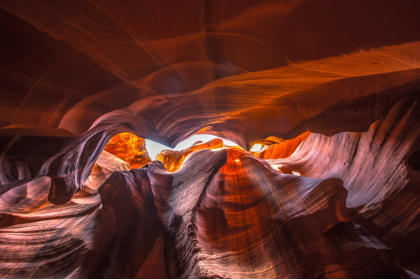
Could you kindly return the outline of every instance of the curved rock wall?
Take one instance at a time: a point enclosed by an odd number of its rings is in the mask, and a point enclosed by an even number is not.
[[[223,277],[227,278],[336,277],[415,277],[420,273],[419,220],[419,170],[420,2],[416,0],[401,0],[209,1],[115,1],[55,1],[51,2],[3,0],[0,6],[0,88],[0,278],[55,277],[127,277]],[[239,143],[240,147],[225,147],[219,139],[193,146],[183,151],[161,153],[156,161],[150,162],[142,139],[150,139],[172,147],[192,135],[208,133]],[[264,151],[247,152],[255,142],[267,145]]]

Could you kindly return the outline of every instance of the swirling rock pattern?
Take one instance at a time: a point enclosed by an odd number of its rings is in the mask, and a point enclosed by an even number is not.
[[[357,220],[368,227],[370,231],[386,243],[397,247],[401,246],[404,250],[396,249],[400,257],[410,265],[415,264],[420,247],[413,237],[418,236],[420,223],[416,220],[419,214],[418,190],[413,186],[417,184],[414,173],[406,162],[420,133],[419,120],[419,107],[414,105],[407,99],[394,105],[385,119],[373,123],[368,131],[363,133],[356,133],[344,132],[331,137],[327,137],[317,134],[311,134],[299,147],[290,158],[267,160],[275,166],[281,165],[281,170],[297,170],[304,176],[323,179],[334,177],[342,179],[345,187],[348,191],[347,206],[360,208]]]
[[[214,1],[202,0],[168,1],[67,1],[3,0],[0,4],[0,54],[0,278],[83,278],[222,277],[226,278],[319,277],[417,277],[420,272],[419,120],[420,86],[420,2],[416,0],[372,0]],[[226,147],[220,139],[198,144],[181,151],[164,151],[152,162],[144,147],[144,139],[150,139],[172,147],[193,134],[209,133],[238,143],[238,147]],[[260,151],[249,150],[255,143],[264,147]]]

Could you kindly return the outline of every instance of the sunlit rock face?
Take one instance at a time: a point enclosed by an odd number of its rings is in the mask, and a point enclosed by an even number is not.
[[[420,275],[420,159],[420,1],[414,0],[205,1],[80,1],[76,2],[3,0],[0,4],[1,35],[0,88],[0,278],[7,278],[326,278],[411,278]],[[210,134],[221,138],[205,139],[182,148],[175,147],[191,136]],[[159,150],[151,150],[147,143],[155,143]]]
[[[290,140],[286,140],[271,136],[266,138],[266,139],[254,141],[250,143],[251,147],[250,152],[254,155],[266,159],[270,159],[285,158],[290,156],[296,149],[301,143],[303,141],[310,135],[310,132],[305,132],[300,135]]]
[[[182,165],[185,160],[189,155],[195,151],[203,149],[220,149],[224,147],[223,141],[220,139],[215,139],[205,143],[198,143],[187,149],[180,151],[164,150],[160,153],[158,155],[156,159],[164,164],[165,169],[171,172],[177,171]]]
[[[131,169],[135,169],[143,166],[151,162],[146,149],[145,144],[145,139],[137,136],[131,133],[119,133],[110,139],[103,150],[115,155],[129,164]]]

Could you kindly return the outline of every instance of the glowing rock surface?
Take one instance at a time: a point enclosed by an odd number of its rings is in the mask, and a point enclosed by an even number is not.
[[[177,278],[181,277],[268,278],[411,278],[420,275],[420,159],[420,2],[416,0],[209,1],[205,0],[167,1],[69,1],[2,0],[0,4],[1,35],[0,86],[0,278]]]

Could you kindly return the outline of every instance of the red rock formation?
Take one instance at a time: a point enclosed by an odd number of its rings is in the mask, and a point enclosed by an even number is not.
[[[177,171],[182,165],[185,160],[189,155],[195,151],[203,149],[219,149],[225,147],[222,140],[218,138],[212,140],[205,143],[199,143],[192,146],[186,149],[181,151],[165,150],[158,154],[156,160],[161,161],[164,165],[165,169],[171,172]]]
[[[253,152],[251,148],[253,155],[266,159],[270,159],[285,158],[290,156],[296,149],[301,143],[303,141],[310,135],[310,132],[305,132],[300,135],[294,138],[289,140],[285,140],[275,137],[271,136],[266,138],[262,140],[252,141],[250,146],[253,147],[253,145],[260,145],[260,150]]]
[[[1,35],[0,92],[0,278],[24,277],[96,277],[100,278],[167,277],[295,277],[416,277],[420,272],[419,236],[420,222],[419,170],[420,34],[420,2],[416,0],[365,0],[227,1],[223,0],[149,1],[39,1],[3,0],[0,4]],[[209,133],[238,143],[241,147],[227,147],[218,139],[179,151],[164,151],[151,163],[144,145],[145,138],[173,147],[191,135]],[[248,151],[255,144],[265,144],[263,151]]]
[[[131,133],[119,133],[111,138],[104,148],[104,151],[111,153],[123,160],[129,164],[131,169],[135,169],[143,166],[151,162],[145,147],[145,140]]]

